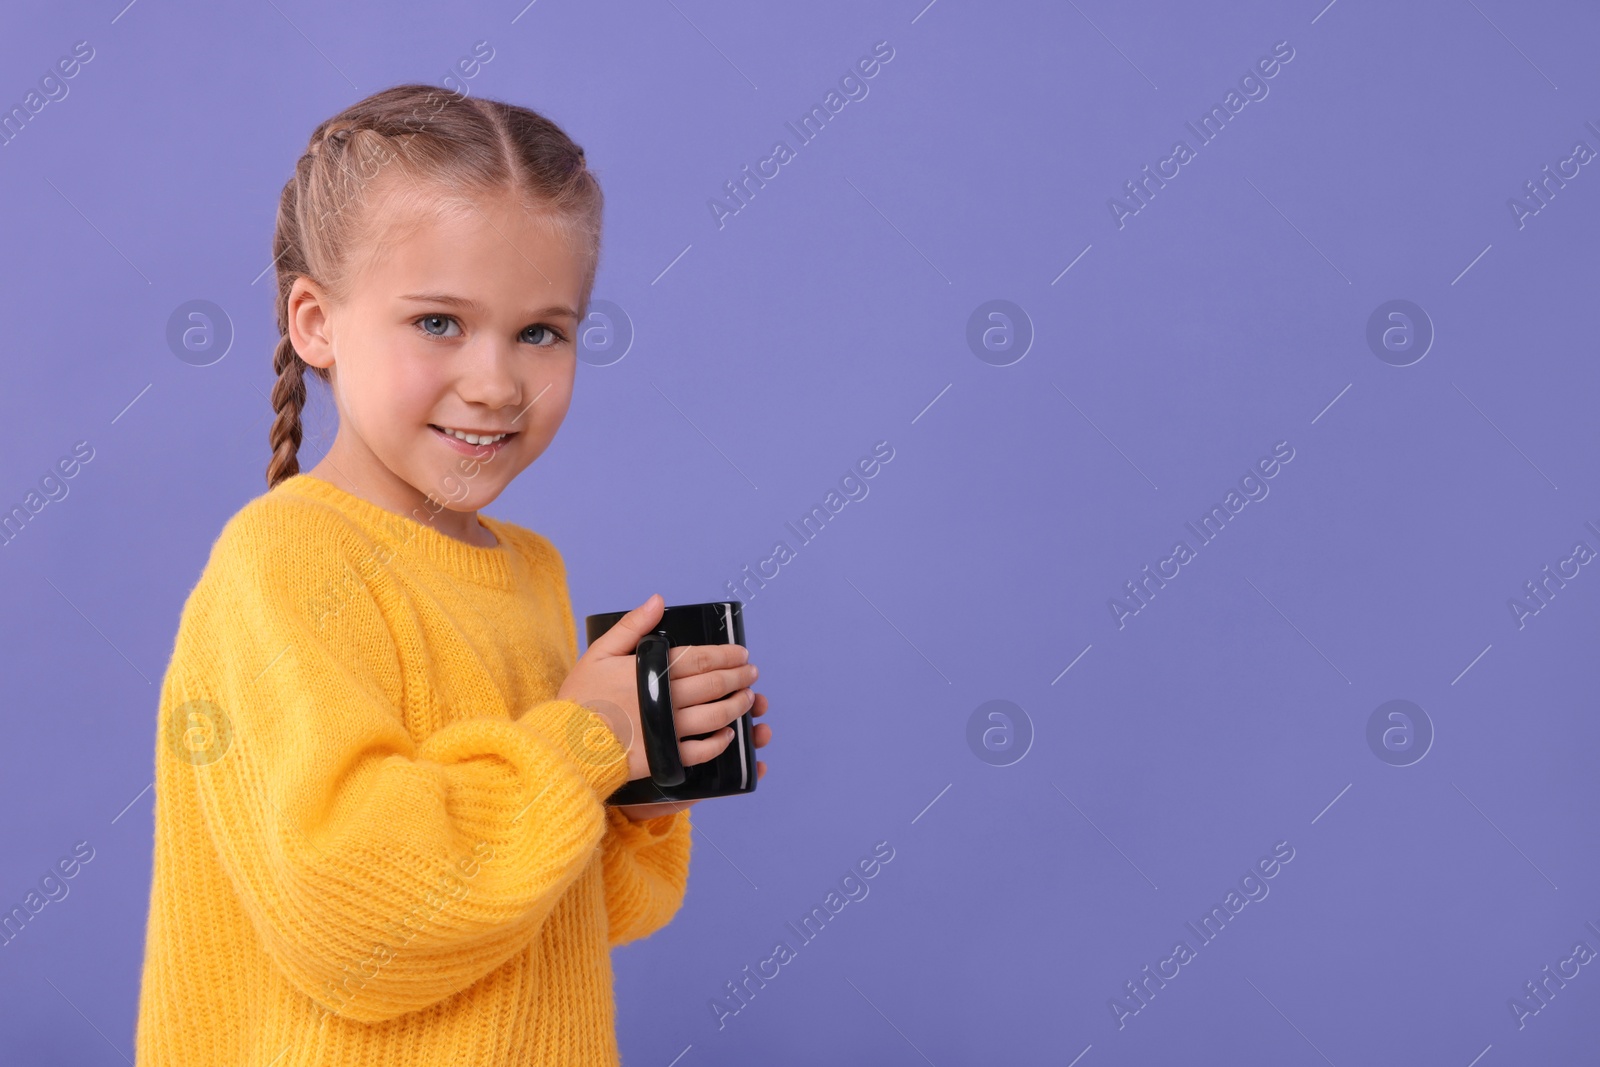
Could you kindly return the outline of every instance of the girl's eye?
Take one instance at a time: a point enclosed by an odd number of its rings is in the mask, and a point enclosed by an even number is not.
[[[523,337],[539,347],[550,347],[565,340],[565,337],[553,328],[543,324],[539,324],[525,328],[523,332]],[[531,340],[530,334],[545,337],[549,340],[541,341]]]
[[[452,316],[440,314],[424,315],[413,322],[429,336],[438,337],[451,337],[460,335],[459,323]],[[542,324],[526,327],[522,333],[522,339],[538,347],[551,347],[566,340],[565,336],[550,326]],[[454,333],[446,332],[452,325],[456,328]]]
[[[453,336],[446,333],[436,331],[432,328],[433,324],[454,324],[455,320],[450,316],[436,314],[424,316],[415,321],[421,328],[431,336]],[[459,326],[457,332],[459,333]]]

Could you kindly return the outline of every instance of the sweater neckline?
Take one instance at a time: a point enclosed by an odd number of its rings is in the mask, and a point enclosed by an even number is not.
[[[505,523],[479,512],[477,516],[480,526],[493,534],[498,542],[494,547],[477,546],[443,533],[431,524],[392,511],[307,472],[300,472],[280,482],[278,489],[312,498],[332,506],[368,530],[382,533],[398,553],[421,556],[453,576],[504,589],[514,588],[515,580],[510,536]]]

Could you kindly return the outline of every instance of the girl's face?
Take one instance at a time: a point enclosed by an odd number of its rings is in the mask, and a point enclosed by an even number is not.
[[[329,368],[340,420],[337,435],[326,457],[311,473],[391,510],[409,514],[429,494],[447,507],[433,521],[443,532],[476,543],[493,542],[474,516],[547,448],[568,410],[575,373],[578,306],[587,265],[580,251],[544,219],[524,211],[511,196],[473,199],[474,207],[445,218],[408,218],[389,231],[383,246],[358,264],[348,300],[331,305],[324,291],[308,278],[297,278],[289,298],[290,339],[306,363]],[[490,437],[510,434],[496,444],[469,444],[449,431]]]

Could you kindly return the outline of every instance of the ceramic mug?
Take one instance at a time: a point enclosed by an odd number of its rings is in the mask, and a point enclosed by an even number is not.
[[[690,645],[745,644],[742,605],[738,600],[666,606],[652,632],[641,637],[636,646],[637,682],[642,740],[651,775],[630,781],[608,796],[606,804],[616,805],[691,800],[753,792],[758,780],[751,711],[746,711],[730,724],[736,733],[726,747],[714,759],[689,766],[682,764],[668,678],[671,648]],[[620,611],[586,615],[586,639],[590,645],[628,613]],[[684,739],[707,738],[718,731],[688,736]]]

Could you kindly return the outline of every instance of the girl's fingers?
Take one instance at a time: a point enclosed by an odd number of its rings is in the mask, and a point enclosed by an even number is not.
[[[711,671],[739,666],[749,661],[749,651],[743,646],[729,643],[714,645],[685,645],[673,647],[669,655],[669,677],[675,679],[682,677],[689,677]]]
[[[750,709],[754,696],[750,689],[738,689],[723,699],[687,707],[675,708],[674,719],[679,736],[686,737],[713,731],[728,725]]]
[[[674,707],[689,707],[710,703],[753,684],[759,673],[754,664],[739,664],[717,669],[711,669],[681,677],[674,677],[670,683],[671,696]],[[740,646],[726,646],[736,648]]]
[[[734,729],[730,726],[707,738],[679,740],[681,762],[686,766],[696,765],[713,759],[725,749],[734,737]]]
[[[758,770],[757,775],[758,781],[763,777],[766,772],[767,768],[765,761],[757,760],[757,766]]]
[[[757,693],[755,696],[755,701],[751,709],[752,716],[758,716],[764,713],[767,709],[768,705],[766,695]]]
[[[716,733],[704,738],[692,738],[694,734],[704,733],[717,728],[717,722],[729,723],[745,711],[749,690],[740,690],[724,700],[679,710],[675,713],[678,730],[687,737],[680,739],[680,757],[685,766],[706,762],[721,754],[733,740],[735,732],[731,725],[725,725]],[[768,744],[772,736],[772,725],[758,722],[752,732],[753,745],[759,748]],[[760,710],[752,710],[753,714],[764,712],[767,706],[764,694],[753,694],[754,705]],[[758,767],[764,767],[764,761],[758,761]]]

